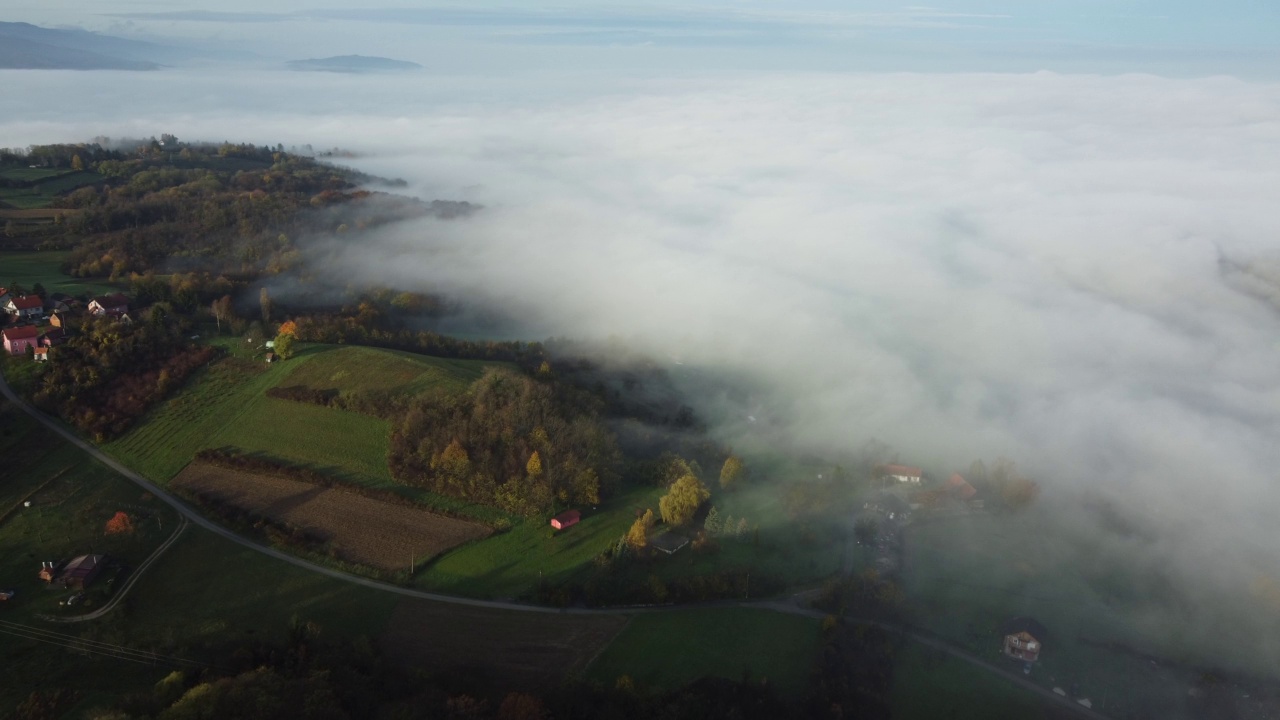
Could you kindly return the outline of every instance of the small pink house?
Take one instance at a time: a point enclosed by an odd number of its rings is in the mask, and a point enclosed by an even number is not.
[[[551,526],[558,530],[562,530],[576,524],[580,521],[581,515],[580,511],[576,510],[568,510],[552,518],[550,522]]]
[[[19,355],[24,353],[28,347],[36,347],[38,330],[33,326],[6,328],[2,333],[4,349],[11,355]]]

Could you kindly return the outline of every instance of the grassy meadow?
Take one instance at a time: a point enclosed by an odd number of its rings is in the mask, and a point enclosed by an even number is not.
[[[482,373],[486,363],[432,358],[394,351],[352,346],[304,345],[292,360],[265,364],[260,339],[247,343],[241,338],[220,337],[209,341],[227,349],[229,354],[195,374],[181,391],[152,410],[140,423],[122,436],[105,444],[103,449],[152,480],[163,483],[179,473],[201,449],[229,447],[278,462],[306,467],[356,483],[391,489],[426,506],[490,521],[506,516],[499,511],[393,483],[387,465],[389,425],[386,421],[352,412],[266,397],[266,389],[298,385],[349,392],[419,390],[436,385],[459,391]]]
[[[75,296],[82,293],[101,294],[121,291],[123,286],[108,284],[104,278],[74,278],[62,273],[61,266],[68,253],[64,251],[0,251],[0,287],[6,287],[15,282],[29,290],[38,282],[50,293],[60,292]]]
[[[26,187],[0,187],[0,202],[10,207],[21,209],[45,208],[50,206],[56,196],[84,186],[97,184],[105,179],[96,172],[22,167],[7,167],[0,170],[0,176],[8,180],[14,180],[31,184]]]
[[[16,590],[14,599],[0,603],[0,621],[45,625],[36,614],[79,614],[106,603],[112,590],[127,578],[130,568],[147,558],[176,528],[177,513],[58,438],[0,399],[0,456],[6,467],[0,478],[0,590]],[[101,701],[118,696],[121,688],[144,689],[161,678],[169,669],[73,654],[57,646],[4,635],[0,640],[0,659],[5,665],[5,682],[0,683],[0,711],[12,708],[34,688],[56,684],[77,686],[82,695],[75,709],[86,710]],[[108,567],[90,589],[84,603],[72,608],[58,606],[73,592],[49,586],[36,577],[42,561],[62,561],[90,552],[108,554],[120,560],[120,571]],[[104,524],[120,509],[130,514],[136,526],[132,534],[107,536]],[[99,633],[100,623],[54,627],[56,631],[75,635]],[[105,582],[112,577],[119,578],[112,586]]]
[[[1030,692],[1008,681],[934,649],[914,643],[905,643],[895,651],[891,700],[894,716],[903,720],[933,720],[937,718],[983,718],[987,720],[1033,720],[1057,717],[1046,711],[1044,702]]]
[[[785,696],[798,697],[808,690],[820,641],[818,620],[758,609],[729,607],[718,607],[638,614],[588,669],[587,678],[611,685],[621,676],[628,675],[640,686],[672,689],[707,675],[739,680],[748,674],[755,679],[766,678]]]
[[[596,510],[584,509],[582,522],[563,531],[555,532],[542,517],[518,520],[510,530],[457,548],[442,555],[415,576],[415,584],[438,591],[480,597],[517,597],[534,588],[541,582],[553,585],[569,580],[596,556],[614,544],[627,530],[634,520],[634,508],[656,506],[659,490],[641,488],[616,496]]]

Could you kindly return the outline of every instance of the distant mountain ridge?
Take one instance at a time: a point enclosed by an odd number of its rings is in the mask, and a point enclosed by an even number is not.
[[[161,46],[79,30],[43,28],[26,23],[0,22],[0,68],[11,69],[140,70],[156,70],[163,66],[150,58],[165,54],[167,49]]]
[[[423,66],[416,63],[382,57],[354,55],[346,55],[323,58],[292,61],[285,64],[293,70],[356,73],[419,71]]]

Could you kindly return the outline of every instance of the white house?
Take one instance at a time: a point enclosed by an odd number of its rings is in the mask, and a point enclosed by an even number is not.
[[[892,478],[902,483],[920,484],[922,477],[922,472],[920,468],[902,465],[892,464],[884,466],[884,477]]]
[[[10,314],[14,315],[20,320],[38,319],[43,318],[44,314],[43,300],[38,296],[23,296],[11,298],[8,302],[5,308]]]
[[[128,301],[127,297],[119,293],[106,296],[94,297],[88,306],[89,313],[93,315],[112,315],[117,317],[121,314],[126,313],[128,309]]]

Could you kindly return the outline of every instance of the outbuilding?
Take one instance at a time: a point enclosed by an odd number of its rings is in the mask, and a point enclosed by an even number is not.
[[[550,523],[552,527],[558,530],[562,530],[578,523],[581,518],[581,512],[575,509],[566,511],[557,515],[551,519]]]
[[[96,555],[82,555],[71,560],[62,570],[58,577],[58,582],[69,588],[84,589],[89,586],[98,575],[107,560],[107,556],[100,554]]]

